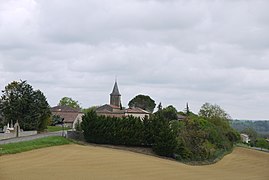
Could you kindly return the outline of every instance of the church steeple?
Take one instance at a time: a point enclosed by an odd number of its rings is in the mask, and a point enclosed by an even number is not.
[[[120,107],[121,101],[121,94],[119,93],[119,89],[117,84],[117,80],[115,80],[115,83],[111,94],[110,95],[110,105],[114,105],[115,106]]]

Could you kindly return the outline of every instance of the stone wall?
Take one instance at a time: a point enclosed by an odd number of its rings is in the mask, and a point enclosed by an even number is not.
[[[16,133],[14,132],[10,132],[12,133],[0,133],[0,140],[5,139],[15,138],[16,137]],[[28,136],[34,135],[37,134],[37,131],[23,131],[19,133],[19,137]]]

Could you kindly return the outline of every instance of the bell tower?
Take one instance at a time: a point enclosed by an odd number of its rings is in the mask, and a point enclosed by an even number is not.
[[[115,106],[120,107],[121,101],[121,94],[119,93],[118,84],[117,86],[117,82],[116,80],[111,94],[110,95],[110,105],[111,105]]]

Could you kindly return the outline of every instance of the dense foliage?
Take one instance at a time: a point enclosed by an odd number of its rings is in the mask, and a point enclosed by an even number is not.
[[[58,115],[52,115],[51,117],[51,121],[49,125],[53,126],[58,125],[63,123],[63,118],[62,118]]]
[[[175,107],[171,105],[167,106],[167,107],[162,109],[162,113],[165,119],[169,120],[169,121],[173,120],[177,120],[178,116],[177,118],[177,111]]]
[[[212,118],[227,119],[225,120],[231,119],[229,115],[219,106],[215,104],[213,105],[209,103],[204,103],[206,104],[203,104],[199,112],[199,115],[206,118],[211,118],[212,120]]]
[[[76,101],[69,97],[64,97],[59,101],[58,105],[61,106],[66,106],[76,109],[81,109],[80,105],[79,105],[78,101]]]
[[[262,149],[269,149],[269,144],[266,139],[262,138],[257,138],[255,145],[256,147],[260,147]]]
[[[143,122],[139,118],[131,117],[133,116],[122,118],[99,116],[93,111],[88,111],[83,117],[82,121],[81,126],[84,131],[85,139],[90,142],[97,143],[113,144],[124,145],[141,145],[143,140]]]
[[[83,117],[82,121],[81,126],[83,130],[86,141],[95,143],[99,143],[119,145],[140,146],[153,146],[153,150],[159,155],[170,156],[172,155],[176,146],[176,142],[175,137],[172,132],[168,122],[161,119],[156,115],[152,116],[149,118],[146,117],[142,122],[140,118],[130,116],[122,118],[113,117],[97,116],[96,111],[88,111]]]
[[[146,117],[142,120],[131,116],[122,118],[99,116],[93,111],[89,111],[83,116],[83,120],[81,124],[85,138],[88,142],[120,145],[139,146],[150,146],[157,155],[172,157],[185,161],[202,161],[216,158],[220,155],[232,149],[234,143],[240,139],[239,134],[233,129],[229,125],[228,121],[223,119],[224,118],[215,116],[211,118],[207,118],[190,113],[184,121],[173,120],[169,120],[166,111],[160,110],[149,117]]]
[[[2,112],[4,119],[2,124],[5,124],[13,122],[14,124],[18,120],[20,127],[24,130],[44,130],[46,127],[51,114],[50,109],[45,96],[40,90],[33,90],[32,86],[25,81],[13,81],[4,88],[6,89],[2,91],[3,93],[1,97],[0,104],[0,111]]]
[[[195,115],[192,115],[187,117],[185,121],[172,121],[172,128],[177,132],[177,136],[178,146],[176,150],[176,157],[181,160],[200,161],[212,159],[216,159],[219,155],[231,150],[233,146],[233,144],[239,140],[239,135],[236,131],[229,127],[228,123],[220,119],[207,119],[203,117]]]
[[[137,95],[137,96],[133,98],[133,99],[129,101],[128,106],[131,107],[137,107],[145,110],[150,112],[154,112],[153,111],[156,105],[154,100],[149,97],[150,96],[144,95]]]

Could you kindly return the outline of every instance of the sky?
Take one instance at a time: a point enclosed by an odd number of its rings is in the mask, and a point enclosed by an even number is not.
[[[173,105],[180,111],[184,110],[187,102],[194,113],[198,113],[201,106],[206,102],[219,105],[234,119],[269,119],[269,4],[269,0],[119,0],[19,0],[0,0],[0,85],[1,91],[9,83],[15,80],[26,80],[35,89],[39,89],[43,92],[51,106],[57,105],[60,99],[65,96],[70,97],[79,102],[82,107],[86,108],[91,106],[109,103],[109,95],[117,78],[123,106],[127,106],[129,101],[138,94],[149,95],[157,104],[162,103],[163,107]]]

